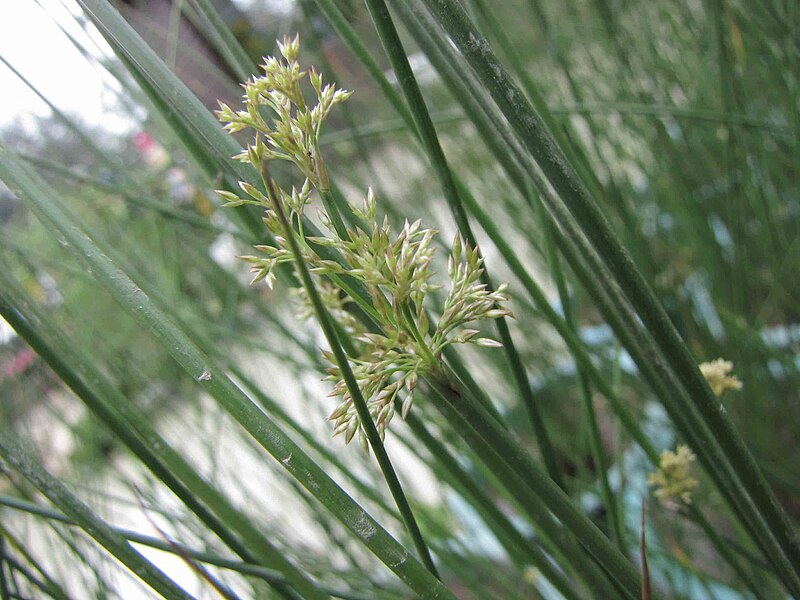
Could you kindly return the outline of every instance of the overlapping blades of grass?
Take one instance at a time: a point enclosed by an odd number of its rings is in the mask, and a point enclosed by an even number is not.
[[[192,597],[178,586],[157,567],[136,551],[122,535],[107,525],[93,510],[74,495],[63,482],[51,475],[23,446],[19,439],[9,432],[0,432],[0,456],[10,465],[18,471],[63,512],[135,574],[165,598],[172,600],[188,600]]]
[[[138,74],[138,79],[149,87],[151,92],[161,104],[175,103],[189,93],[177,82],[166,85],[159,83],[159,77],[171,77],[170,73],[148,51],[124,23],[119,23],[117,17],[101,3],[88,1],[83,3],[92,9],[91,15],[97,20],[115,48],[122,53],[128,63],[143,72]],[[202,147],[214,141],[219,142],[214,159],[230,151],[229,140],[221,140],[217,134],[221,132],[219,126],[205,110],[186,111],[177,105],[171,108],[170,116],[186,133],[201,130],[203,134],[186,146],[208,155],[209,149]],[[220,172],[231,171],[226,162],[219,167]],[[210,159],[206,158],[202,162],[208,163]],[[186,102],[192,102],[189,97]]]
[[[178,496],[201,521],[244,560],[279,570],[294,587],[310,597],[321,597],[310,581],[260,532],[251,519],[235,508],[224,495],[202,478],[195,470],[149,423],[146,416],[97,369],[90,357],[74,344],[70,344],[49,317],[40,311],[26,295],[17,282],[9,278],[10,269],[0,269],[0,313],[60,377],[136,456],[157,477]],[[287,588],[280,583],[277,589],[284,597],[292,597]]]
[[[714,466],[707,459],[706,466],[712,469],[725,465],[728,481],[722,483],[746,494],[746,499],[731,491],[727,499],[739,505],[738,512],[790,590],[798,591],[800,547],[789,521],[772,494],[752,457],[700,373],[691,355],[654,295],[563,154],[523,95],[457,3],[445,0],[425,2],[429,9],[458,47],[517,135],[558,194],[625,294],[625,299],[614,299],[617,303],[630,302],[653,336],[663,360],[681,381],[691,400],[682,407],[689,426],[695,430],[694,445],[699,454],[708,446],[716,448],[715,458],[720,463]]]
[[[439,598],[452,597],[449,591],[418,562],[402,546],[347,494],[298,446],[265,414],[234,383],[175,323],[168,315],[149,298],[145,290],[117,267],[113,259],[114,251],[111,247],[100,248],[94,241],[90,233],[83,230],[71,215],[58,205],[56,192],[40,182],[7,149],[0,151],[0,177],[22,199],[26,201],[40,220],[56,237],[63,238],[67,244],[92,270],[99,283],[107,289],[119,304],[159,341],[182,368],[190,375],[264,447],[282,466],[403,581],[423,598]]]

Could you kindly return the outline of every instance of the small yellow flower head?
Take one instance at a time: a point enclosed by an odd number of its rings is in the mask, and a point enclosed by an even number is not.
[[[700,364],[699,368],[715,395],[720,396],[727,390],[736,391],[742,389],[742,384],[734,375],[729,375],[733,369],[733,363],[720,358],[716,360]]]
[[[664,504],[668,506],[680,501],[687,504],[691,503],[691,492],[698,485],[698,481],[690,476],[691,465],[695,461],[696,457],[686,445],[679,445],[674,453],[668,450],[663,451],[660,456],[659,469],[648,476],[648,484],[657,487],[655,495]]]

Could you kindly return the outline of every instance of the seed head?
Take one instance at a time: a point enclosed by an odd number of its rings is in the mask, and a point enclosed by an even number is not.
[[[727,390],[736,391],[742,389],[742,383],[733,375],[729,375],[733,369],[733,363],[720,358],[713,361],[701,363],[699,368],[715,395],[720,396]]]
[[[289,213],[290,231],[286,232],[272,207],[273,198],[249,183],[240,183],[241,195],[225,190],[218,192],[228,205],[257,204],[265,209],[263,220],[276,244],[255,246],[258,255],[240,257],[251,265],[255,282],[264,280],[271,286],[277,265],[295,261],[286,237],[295,235],[323,303],[336,322],[353,338],[357,357],[348,360],[381,438],[397,411],[405,418],[412,406],[418,380],[438,368],[444,348],[452,344],[472,344],[492,349],[500,343],[478,335],[481,330],[464,326],[483,320],[510,316],[504,285],[493,291],[480,281],[483,261],[480,252],[456,236],[449,262],[449,290],[438,320],[429,319],[429,295],[434,288],[435,230],[422,227],[422,221],[407,221],[396,235],[387,217],[377,218],[377,199],[370,188],[361,207],[351,211],[364,225],[345,232],[335,230],[327,213],[319,214],[327,236],[305,236],[303,211],[311,201],[312,188],[322,192],[329,190],[327,172],[319,150],[320,129],[331,109],[352,94],[327,83],[316,69],[302,70],[298,62],[299,37],[287,38],[278,43],[280,56],[266,57],[261,67],[263,74],[244,82],[243,109],[237,111],[222,103],[217,115],[231,134],[250,128],[255,131],[252,142],[235,159],[261,168],[264,161],[278,159],[293,162],[306,177],[302,186],[287,192],[277,186],[278,206]],[[332,396],[340,402],[330,414],[334,435],[343,435],[346,444],[357,438],[361,447],[368,448],[365,432],[338,364],[330,353],[322,352],[331,365],[326,379],[333,382]],[[349,311],[357,304],[366,309],[378,327],[369,332]],[[350,297],[339,284],[344,274],[368,294]],[[304,289],[297,291],[302,319],[315,314]],[[317,99],[311,107],[300,88],[306,75]]]
[[[690,475],[691,466],[696,457],[686,445],[679,445],[675,452],[667,450],[663,451],[660,456],[659,468],[648,476],[648,484],[656,487],[655,496],[669,507],[679,501],[687,504],[691,503],[691,492],[698,485],[698,481]]]

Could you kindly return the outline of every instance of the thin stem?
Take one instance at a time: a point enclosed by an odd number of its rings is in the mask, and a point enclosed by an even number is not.
[[[513,438],[478,404],[471,401],[449,383],[449,377],[445,376],[440,380],[430,380],[436,406],[453,425],[486,465],[501,481],[537,525],[543,528],[552,542],[556,544],[581,573],[592,589],[604,591],[602,597],[617,597],[636,598],[640,584],[639,577],[634,568],[587,516],[575,508],[567,495],[531,459]],[[567,529],[553,528],[550,511]],[[595,559],[597,565],[586,555],[581,546]],[[575,536],[567,535],[567,530]]]
[[[470,501],[514,561],[521,567],[532,562],[565,598],[576,600],[579,596],[564,573],[555,568],[550,559],[542,550],[537,542],[521,534],[508,517],[495,505],[495,501],[479,486],[445,444],[428,430],[423,420],[412,411],[406,418],[406,422],[416,438],[426,447],[447,474],[450,485]],[[414,443],[414,450],[419,445]]]
[[[346,354],[338,338],[333,322],[318,293],[312,279],[293,229],[287,218],[280,201],[280,196],[275,184],[266,171],[266,167],[262,165],[262,178],[273,208],[282,226],[302,281],[316,314],[321,327],[339,368],[359,417],[361,426],[373,451],[409,534],[423,563],[435,577],[439,577],[431,556],[385,448],[351,368]]]
[[[80,525],[83,530],[153,589],[169,600],[191,600],[190,596],[162,571],[132,547],[127,540],[116,532],[89,507],[79,499],[59,480],[55,478],[32,456],[23,448],[19,439],[7,432],[0,432],[0,456],[57,506],[65,514]]]
[[[179,542],[146,535],[135,531],[111,525],[111,530],[128,540],[132,542],[174,554],[179,554],[183,557],[237,572],[248,576],[255,577],[274,584],[286,584],[289,580],[280,571],[252,563],[233,560],[207,551],[193,549]],[[39,504],[13,497],[0,495],[0,505],[53,521],[73,526],[78,526],[74,521],[60,512]],[[320,585],[319,591],[331,596],[348,600],[355,600],[363,597],[353,593]]]
[[[402,313],[405,318],[410,331],[429,364],[433,367],[439,362],[431,351],[426,341],[423,337],[418,328],[408,302],[404,302],[401,309]]]
[[[350,239],[347,233],[347,229],[342,218],[342,216],[330,190],[320,186],[318,189],[325,210],[337,235],[342,240]]]
[[[800,592],[800,542],[793,526],[772,492],[750,453],[703,377],[677,331],[596,204],[518,88],[514,85],[486,42],[474,28],[461,6],[451,0],[426,0],[427,6],[463,53],[545,175],[606,264],[655,340],[663,356],[688,394],[687,404],[682,407],[693,426],[700,428],[702,442],[695,440],[694,448],[699,451],[706,443],[720,446],[720,459],[731,466],[728,470],[736,484],[748,495],[747,501],[752,502],[753,510],[749,517],[755,526],[754,531],[788,589],[794,593]]]
[[[457,188],[457,184],[446,160],[428,110],[389,12],[384,0],[365,0],[367,7],[385,50],[399,81],[414,120],[421,144],[433,165],[454,219],[465,240],[474,248],[478,246]],[[550,477],[566,490],[546,427],[532,392],[526,371],[513,341],[505,317],[499,317],[495,323],[515,380],[533,428],[538,446]],[[488,271],[485,266],[480,278],[490,292],[494,289]]]
[[[586,370],[576,361],[582,401],[589,427],[590,446],[597,472],[603,498],[608,513],[612,535],[620,550],[623,554],[627,554],[627,549],[623,526],[619,511],[619,507],[609,482],[607,461],[604,452],[592,396],[590,381]],[[552,225],[545,217],[541,202],[536,202],[541,223],[544,233],[544,240],[548,260],[555,279],[566,323],[573,333],[577,333],[577,329],[572,308],[572,304],[560,264],[559,258],[553,245]],[[532,197],[534,193],[531,188],[529,193]]]
[[[107,380],[93,365],[92,361],[80,349],[67,342],[49,316],[36,309],[25,295],[16,281],[7,276],[10,271],[5,264],[0,273],[0,314],[74,392],[97,418],[106,425],[157,478],[161,481],[212,531],[232,550],[246,561],[265,565],[283,571],[298,590],[305,590],[306,594],[314,594],[314,587],[258,529],[252,521],[234,507],[223,494],[203,479],[185,459],[151,427],[145,415]],[[277,591],[284,597],[293,597],[290,589],[284,586]]]

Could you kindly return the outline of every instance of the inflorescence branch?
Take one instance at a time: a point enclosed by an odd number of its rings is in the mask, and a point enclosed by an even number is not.
[[[247,149],[234,157],[261,170],[265,160],[284,160],[295,164],[305,177],[303,185],[288,192],[277,187],[280,204],[293,226],[292,232],[314,277],[315,285],[330,314],[353,339],[358,353],[350,358],[351,367],[382,439],[394,415],[396,401],[404,418],[413,403],[414,391],[420,378],[438,371],[444,350],[450,344],[471,344],[487,347],[500,347],[497,341],[480,336],[474,324],[482,320],[508,316],[506,285],[490,292],[480,280],[483,260],[478,249],[455,238],[448,264],[449,290],[437,321],[431,327],[428,314],[436,314],[428,293],[436,288],[433,267],[435,230],[423,228],[421,221],[407,222],[396,236],[386,217],[378,219],[376,198],[370,188],[361,207],[350,209],[367,227],[343,231],[331,225],[333,214],[319,213],[327,236],[307,236],[304,230],[304,210],[313,200],[313,190],[324,196],[330,189],[328,174],[319,147],[320,128],[332,108],[352,94],[331,84],[323,84],[323,76],[313,69],[304,72],[298,64],[299,36],[278,44],[282,58],[268,57],[261,66],[264,74],[244,82],[243,109],[236,111],[223,103],[217,114],[229,133],[252,129],[255,133]],[[253,283],[263,280],[272,287],[276,265],[294,262],[284,230],[265,192],[245,182],[239,182],[243,196],[226,191],[218,191],[229,207],[254,204],[265,209],[264,221],[277,245],[255,245],[258,254],[240,257],[252,265]],[[347,444],[357,435],[365,450],[368,442],[346,385],[330,352],[322,352],[332,365],[327,378],[335,385],[330,395],[342,399],[328,418],[334,422],[334,435],[343,434]],[[361,305],[367,300],[370,314],[379,322],[379,332],[369,331],[347,309],[352,302]],[[368,299],[355,297],[340,285],[343,277],[356,281],[367,291]],[[316,105],[308,105],[301,85],[307,74],[316,96]],[[300,300],[302,317],[312,316],[305,290],[294,291]],[[325,247],[341,259],[337,261],[321,257],[317,250]]]

